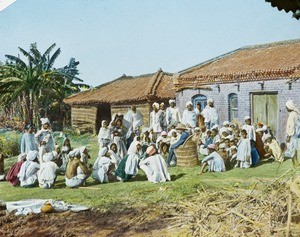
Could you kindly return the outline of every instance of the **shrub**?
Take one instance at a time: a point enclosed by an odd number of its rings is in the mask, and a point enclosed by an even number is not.
[[[20,141],[21,133],[13,131],[8,131],[10,132],[7,132],[0,134],[0,151],[7,157],[17,156],[19,154],[20,150]]]

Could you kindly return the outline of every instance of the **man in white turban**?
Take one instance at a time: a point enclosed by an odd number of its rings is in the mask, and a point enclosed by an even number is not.
[[[152,106],[152,110],[150,114],[150,129],[153,129],[153,134],[154,136],[153,141],[154,139],[156,140],[158,134],[160,134],[163,130],[162,131],[163,116],[160,110],[159,109],[159,104],[156,102],[154,102]]]
[[[169,102],[169,106],[166,110],[166,115],[167,125],[170,129],[171,126],[177,126],[177,124],[181,122],[181,116],[179,110],[176,106],[176,101],[172,99],[170,99]]]
[[[38,152],[36,151],[29,151],[26,157],[26,161],[22,164],[18,177],[20,181],[20,186],[23,187],[32,187],[36,184],[37,180],[37,173],[40,167],[40,166],[38,163]]]
[[[219,125],[219,115],[217,110],[214,106],[214,101],[210,98],[208,98],[206,107],[203,109],[202,114],[204,118],[204,122],[207,128],[207,129],[211,129],[213,126],[218,125]]]
[[[183,113],[182,120],[182,124],[183,124],[187,127],[191,127],[193,130],[197,125],[197,115],[194,109],[193,108],[193,103],[190,101],[186,103],[186,108]]]
[[[55,180],[56,180],[58,167],[56,163],[54,162],[53,161],[54,156],[53,152],[49,152],[44,154],[43,157],[44,162],[40,165],[40,169],[37,174],[38,176],[39,187],[47,189],[53,187]]]
[[[289,112],[289,116],[287,121],[286,130],[286,134],[287,150],[285,154],[286,157],[291,157],[294,166],[299,166],[299,163],[297,157],[297,151],[299,143],[300,137],[300,113],[296,106],[294,104],[292,100],[288,100],[286,103],[286,107],[288,112]]]
[[[139,136],[141,132],[141,127],[144,123],[143,116],[143,114],[138,110],[136,105],[132,105],[130,109],[124,116],[124,120],[125,119],[130,122],[131,126],[129,127],[129,131],[134,133]]]

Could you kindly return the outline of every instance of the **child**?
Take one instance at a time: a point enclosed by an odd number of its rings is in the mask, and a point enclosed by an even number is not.
[[[236,162],[237,156],[237,147],[235,146],[231,146],[230,149],[230,156],[229,154],[230,158],[230,163],[232,168],[233,167],[235,166],[237,161]]]
[[[72,149],[70,142],[71,141],[67,138],[65,138],[63,142],[63,144],[61,150],[61,154],[62,164],[59,169],[60,169],[60,171],[64,173],[66,169],[67,157],[68,154]]]
[[[113,164],[115,164],[115,168],[116,170],[118,166],[122,159],[118,153],[117,150],[117,145],[114,143],[113,142],[110,146],[110,151],[109,149],[110,157],[111,159]]]
[[[111,141],[111,131],[109,127],[108,126],[108,122],[106,120],[102,120],[101,125],[102,125],[99,131],[98,135],[98,139],[99,149],[103,148],[104,147],[108,147]]]
[[[251,156],[251,147],[250,140],[251,139],[247,138],[247,132],[244,128],[241,132],[241,138],[238,143],[237,146],[238,147],[237,152],[237,162],[236,167],[244,168],[248,168],[250,167],[252,163]]]

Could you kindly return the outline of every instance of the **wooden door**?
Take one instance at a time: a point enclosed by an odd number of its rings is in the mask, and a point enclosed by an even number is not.
[[[269,126],[274,135],[276,135],[277,130],[278,126],[277,127],[278,119],[278,110],[277,93],[265,93],[263,94],[252,94],[252,99],[251,103],[252,107],[252,113],[253,123],[256,123],[261,122],[266,125]]]

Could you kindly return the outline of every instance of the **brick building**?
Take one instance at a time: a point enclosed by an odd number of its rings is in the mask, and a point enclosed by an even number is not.
[[[212,98],[215,102],[215,107],[218,109],[221,123],[226,120],[232,121],[234,118],[242,122],[245,116],[251,116],[253,123],[262,122],[270,126],[276,137],[281,141],[285,141],[285,128],[288,115],[285,106],[285,102],[289,99],[293,99],[296,105],[300,108],[300,86],[299,82],[300,72],[300,40],[293,40],[268,44],[244,47],[220,56],[213,59],[179,72],[173,76],[173,80],[176,92],[176,101],[181,111],[183,111],[187,101],[192,100],[194,104],[200,102],[203,108],[206,104],[206,98]]]

